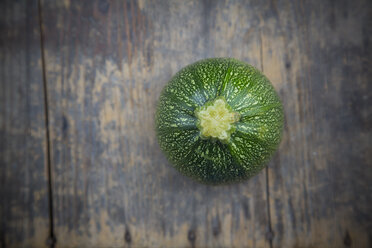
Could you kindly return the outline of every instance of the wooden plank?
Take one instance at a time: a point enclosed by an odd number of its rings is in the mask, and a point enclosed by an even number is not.
[[[218,1],[129,1],[43,1],[42,8],[46,58],[46,71],[48,86],[50,117],[55,225],[57,244],[62,247],[124,246],[143,247],[269,247],[266,235],[268,228],[265,175],[264,171],[249,181],[235,185],[214,187],[202,185],[182,176],[169,165],[155,140],[154,121],[155,104],[162,88],[172,75],[182,67],[199,59],[218,56],[233,56],[260,67],[260,30],[255,27],[259,22],[258,12],[264,3],[239,1],[230,2]]]
[[[43,88],[38,11],[37,1],[1,1],[0,6],[0,122],[0,247],[45,247],[49,230],[48,198],[46,170],[46,149],[45,137]]]
[[[372,111],[371,62],[372,52],[370,44],[371,40],[371,12],[372,6],[370,1],[314,1],[302,2],[274,1],[263,14],[271,17],[263,20],[263,63],[264,71],[272,81],[276,81],[284,103],[286,118],[285,136],[279,152],[269,167],[270,213],[274,234],[273,247],[372,247],[372,193],[371,189],[372,173],[372,157],[369,153],[372,149],[371,119]]]

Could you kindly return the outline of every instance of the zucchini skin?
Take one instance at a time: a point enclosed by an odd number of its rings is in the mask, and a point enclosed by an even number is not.
[[[168,82],[161,93],[158,103],[155,118],[156,134],[160,146],[173,166],[182,173],[202,183],[209,184],[219,184],[234,183],[250,178],[264,168],[266,164],[278,147],[281,139],[284,119],[283,108],[279,97],[270,82],[259,70],[244,62],[231,58],[211,58],[198,61],[183,68]],[[218,97],[224,97],[231,108],[240,114],[240,120],[235,123],[236,127],[228,142],[222,142],[213,138],[208,139],[202,138],[196,124],[198,119],[195,115],[195,110]]]

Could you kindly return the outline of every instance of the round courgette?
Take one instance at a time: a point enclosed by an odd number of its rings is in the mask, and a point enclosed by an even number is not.
[[[187,66],[179,71],[165,86],[158,102],[156,114],[156,133],[160,146],[173,166],[182,173],[206,184],[216,184],[237,182],[249,178],[263,169],[270,158],[277,148],[281,138],[283,123],[283,108],[280,100],[275,90],[268,79],[259,70],[244,62],[230,58],[212,58],[199,61]]]

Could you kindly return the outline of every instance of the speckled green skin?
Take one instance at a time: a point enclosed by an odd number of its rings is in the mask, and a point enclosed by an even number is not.
[[[158,103],[156,115],[156,132],[160,146],[176,169],[186,175],[206,184],[220,184],[237,182],[249,178],[265,167],[265,165],[277,148],[280,141],[283,124],[283,112],[280,100],[269,80],[260,72],[250,65],[232,58],[213,58],[199,61],[180,70],[168,83],[163,90]],[[223,143],[215,139],[204,139],[200,137],[200,131],[196,124],[195,109],[214,99],[219,96],[223,96],[234,111],[240,113],[240,120],[234,124],[236,128],[229,141]]]

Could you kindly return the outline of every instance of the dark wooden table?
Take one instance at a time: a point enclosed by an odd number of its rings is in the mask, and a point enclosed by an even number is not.
[[[41,247],[45,246],[72,247],[361,247],[372,247],[372,2],[367,0],[349,1],[314,0],[310,1],[257,0],[247,1],[134,1],[12,1],[0,2],[0,247]],[[252,64],[264,72],[279,93],[285,107],[285,129],[281,147],[265,170],[246,182],[227,186],[205,186],[184,177],[171,167],[160,150],[154,134],[154,111],[161,89],[174,73],[187,64],[206,57],[234,57]]]

